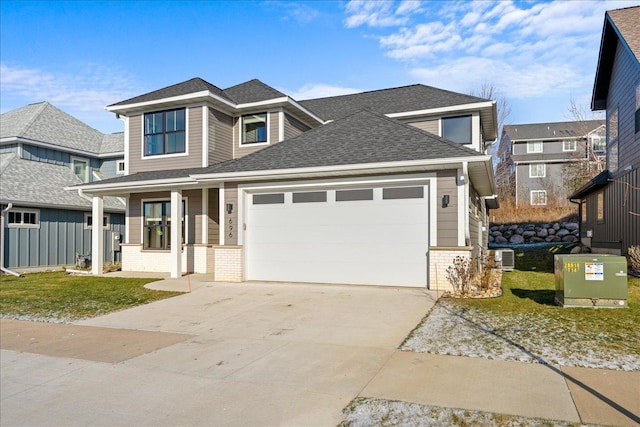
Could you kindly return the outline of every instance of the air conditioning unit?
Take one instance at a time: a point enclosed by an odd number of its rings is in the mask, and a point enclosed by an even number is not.
[[[511,249],[495,249],[495,261],[499,264],[502,271],[512,271],[515,267],[515,252]]]

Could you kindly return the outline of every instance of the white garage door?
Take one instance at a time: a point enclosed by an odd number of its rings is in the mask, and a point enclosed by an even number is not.
[[[245,258],[248,280],[307,282],[425,287],[427,282],[428,218],[428,186],[417,186],[273,192],[247,195],[247,212],[245,238]]]

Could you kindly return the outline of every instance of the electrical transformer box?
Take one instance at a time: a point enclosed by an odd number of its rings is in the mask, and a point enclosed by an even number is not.
[[[627,306],[627,265],[626,258],[622,256],[590,254],[578,254],[574,255],[554,255],[555,279],[555,303],[564,307],[595,307],[622,308]]]

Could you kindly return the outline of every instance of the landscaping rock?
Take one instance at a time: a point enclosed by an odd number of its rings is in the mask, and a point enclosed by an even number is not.
[[[565,229],[561,229],[557,231],[556,236],[562,238],[570,234],[571,233],[567,230]]]
[[[537,232],[536,235],[537,237],[542,238],[546,238],[549,234],[548,230],[544,228],[543,228]]]
[[[563,228],[564,228],[570,231],[577,231],[579,228],[579,224],[577,223],[565,223]]]
[[[507,243],[508,241],[508,239],[504,237],[500,236],[496,237],[495,238],[495,242],[498,243]]]
[[[515,244],[521,244],[525,242],[525,240],[523,236],[518,234],[515,234],[509,238],[509,242]]]

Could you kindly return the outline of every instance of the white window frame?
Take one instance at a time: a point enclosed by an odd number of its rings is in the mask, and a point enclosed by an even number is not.
[[[117,160],[116,163],[116,174],[124,174],[126,170],[125,160]],[[122,170],[121,171],[120,166],[122,166]]]
[[[89,224],[89,218],[92,218],[92,213],[86,212],[84,214],[84,229],[89,230],[93,228],[93,226]],[[104,213],[103,216],[103,229],[109,229],[111,224],[110,219],[110,214],[108,213]],[[106,219],[106,223],[105,225],[105,221]]]
[[[261,111],[259,112],[242,114],[239,119],[239,147],[249,147],[269,145],[270,143],[270,127],[271,129],[270,117],[271,115],[269,111]],[[244,118],[247,116],[258,115],[265,114],[266,122],[266,141],[260,142],[252,142],[244,143]]]
[[[530,204],[534,206],[546,206],[547,204],[547,194],[546,190],[531,190],[530,193]],[[544,203],[534,203],[534,199],[535,195],[537,195],[540,194],[544,195]]]
[[[171,197],[168,198],[164,197],[159,198],[144,198],[140,200],[140,211],[141,215],[140,232],[140,245],[143,251],[153,251],[170,252],[170,248],[166,249],[144,249],[144,203],[149,202],[171,202]],[[188,197],[183,196],[182,199],[184,203],[184,210],[183,214],[184,226],[184,237],[183,235],[184,243],[181,245],[187,245],[192,244],[189,240],[189,232],[188,209],[189,211]]]
[[[575,152],[577,149],[577,144],[576,140],[563,140],[563,152]],[[570,144],[568,148],[567,145],[567,144]]]
[[[73,174],[82,180],[82,182],[87,183],[90,181],[90,172],[91,168],[89,160],[85,158],[75,157],[71,156],[71,169]],[[75,163],[77,162],[86,163],[85,177],[80,177],[80,176],[76,174],[75,167]]]
[[[543,142],[539,140],[537,141],[528,141],[527,144],[527,153],[543,153]],[[539,149],[535,148],[539,146]]]
[[[533,163],[529,165],[529,177],[532,178],[542,178],[546,177],[546,164],[542,163]],[[540,175],[540,170],[537,168],[542,167],[541,173]]]
[[[15,208],[12,208],[6,215],[6,222],[8,228],[40,228],[40,211],[37,209]],[[35,214],[35,224],[28,223],[24,223],[24,213]],[[13,222],[9,222],[10,214],[13,213],[20,213],[22,219],[20,223]]]

